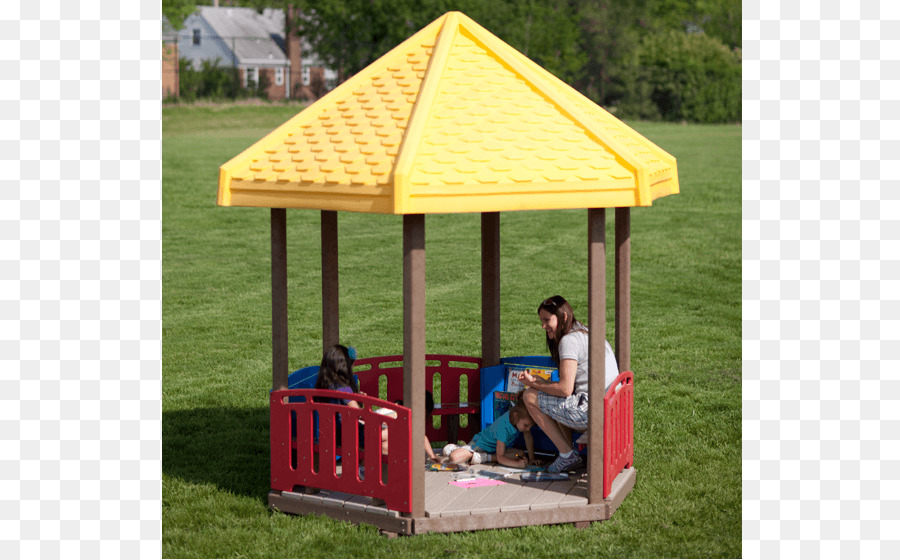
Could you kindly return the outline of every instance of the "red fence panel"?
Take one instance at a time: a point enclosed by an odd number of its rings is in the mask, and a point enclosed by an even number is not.
[[[432,415],[439,418],[439,427],[434,427],[432,418],[427,418],[426,435],[431,441],[449,441],[454,443],[458,440],[469,442],[480,430],[480,375],[481,359],[476,357],[434,354],[426,354],[426,389],[431,391],[435,384],[435,375],[439,377],[441,395],[433,395],[437,405]],[[359,359],[354,364],[354,372],[358,377],[360,391],[372,396],[379,396],[379,379],[384,375],[387,387],[385,399],[392,402],[403,400],[403,355]],[[460,426],[458,419],[462,414],[467,416],[467,426]]]
[[[634,433],[633,416],[634,397],[633,372],[628,371],[621,373],[607,391],[604,400],[604,465],[603,498],[609,495],[612,483],[616,476],[625,468],[631,467],[633,463],[633,437]]]
[[[344,392],[310,389],[272,391],[270,399],[271,465],[271,489],[290,492],[297,485],[381,498],[389,509],[402,512],[411,512],[412,445],[411,444],[410,409],[371,396],[353,395],[352,400],[359,402],[363,408],[357,409],[345,405],[314,401],[313,397],[328,399],[346,399],[349,395]],[[386,428],[389,453],[382,456],[382,427]],[[393,418],[374,412],[373,406],[387,408],[397,415]],[[318,423],[318,441],[315,436],[315,424]],[[339,445],[337,437],[339,425],[341,438]],[[338,460],[342,465],[338,476]],[[364,435],[360,439],[360,425]],[[360,465],[364,469],[361,478]]]

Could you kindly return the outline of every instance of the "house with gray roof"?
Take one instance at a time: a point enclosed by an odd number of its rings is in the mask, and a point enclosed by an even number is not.
[[[284,11],[267,9],[262,14],[251,8],[199,6],[196,12],[185,19],[183,27],[178,35],[178,51],[180,56],[189,59],[198,69],[203,61],[218,61],[219,66],[231,66],[236,68],[245,87],[255,87],[261,82],[267,85],[266,91],[270,99],[282,99],[299,97],[302,77],[301,47],[299,37],[293,36],[285,40]]]
[[[327,67],[308,42],[305,36],[300,37],[301,68],[300,83],[303,96],[314,99],[320,96],[322,92],[317,94],[313,91],[317,88],[315,83],[317,79],[321,81],[320,88],[324,88],[323,92],[328,91],[336,87],[338,79],[337,71]],[[283,43],[285,26],[285,11],[265,7],[261,15],[274,36]]]

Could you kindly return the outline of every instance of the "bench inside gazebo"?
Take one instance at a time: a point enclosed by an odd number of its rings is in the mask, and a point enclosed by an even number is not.
[[[377,526],[388,534],[413,534],[561,523],[584,525],[609,518],[636,482],[633,460],[633,376],[630,371],[630,206],[650,206],[655,198],[678,192],[677,167],[671,156],[459,12],[450,12],[439,18],[220,168],[218,205],[271,208],[273,375],[271,398],[271,508],[290,513],[314,513]],[[547,358],[500,356],[500,211],[587,208],[589,380],[590,399],[586,470],[565,481],[527,482],[507,475],[501,484],[470,488],[451,484],[453,472],[425,472],[420,446],[426,433],[432,441],[466,441],[490,419],[490,399],[509,364],[552,365]],[[366,358],[354,364],[360,381],[359,410],[313,400],[338,394],[310,388],[310,368],[290,374],[288,360],[286,208],[321,211],[323,348],[339,343],[338,284],[338,213],[346,211],[403,215],[403,355]],[[426,213],[481,213],[482,313],[482,355],[478,357],[425,354],[425,217]],[[615,208],[615,350],[621,376],[605,391],[606,275],[606,208]],[[425,393],[437,373],[442,383],[434,414],[440,418],[439,428],[425,417]],[[495,466],[475,465],[487,479],[509,474]],[[389,452],[382,455],[380,440],[383,426],[389,435]],[[396,412],[396,419],[376,413],[382,407]],[[468,398],[459,397],[463,378]]]

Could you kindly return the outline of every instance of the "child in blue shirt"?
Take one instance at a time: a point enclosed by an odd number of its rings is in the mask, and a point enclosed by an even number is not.
[[[535,425],[526,408],[524,403],[520,398],[515,406],[482,431],[474,436],[471,442],[467,445],[460,447],[454,444],[449,444],[443,448],[444,455],[449,455],[450,461],[456,463],[470,461],[474,464],[496,461],[505,466],[516,468],[524,468],[530,464],[535,464],[533,439],[530,428]],[[520,450],[508,448],[518,436],[522,431],[526,444],[527,456]]]

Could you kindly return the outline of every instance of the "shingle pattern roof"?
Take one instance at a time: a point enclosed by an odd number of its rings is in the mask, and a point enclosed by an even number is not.
[[[270,21],[251,8],[240,8],[201,6],[199,8],[203,17],[242,62],[264,61],[283,62],[287,61],[285,54],[272,37]]]
[[[388,213],[474,212],[525,209],[649,205],[654,198],[678,192],[676,163],[669,155],[463,15],[452,12],[443,16],[220,168],[220,205],[313,208]]]

